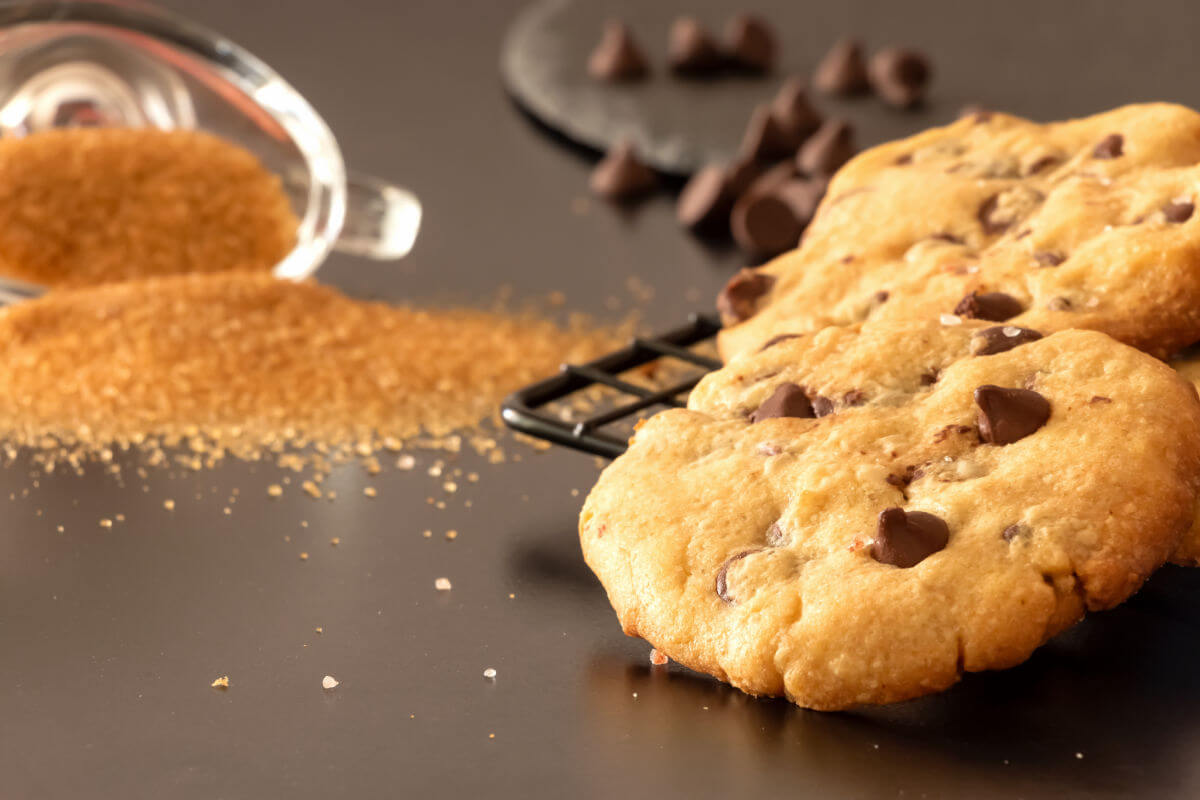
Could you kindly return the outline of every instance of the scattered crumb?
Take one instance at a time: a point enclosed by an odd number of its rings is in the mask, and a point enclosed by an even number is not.
[[[309,556],[308,552],[301,552],[299,555],[300,560],[304,561],[308,560]]]
[[[509,593],[508,596],[509,599],[515,599],[516,596],[515,593]]]
[[[651,664],[657,666],[663,666],[669,663],[669,658],[663,653],[655,648],[651,648],[649,659]]]
[[[227,674],[218,678],[210,684],[212,688],[228,689],[230,685],[230,680]]]
[[[375,487],[371,486],[368,486],[363,489],[363,494],[368,497],[373,498],[377,496],[377,491]]]
[[[323,634],[323,627],[317,627],[314,629],[316,634],[321,635],[319,634]]]
[[[326,690],[332,690],[339,685],[339,681],[330,675],[325,675],[322,680],[322,688]]]
[[[488,736],[489,739],[495,739],[495,734],[493,733],[489,733]]]
[[[414,468],[415,464],[415,458],[409,454],[399,456],[396,462],[396,468],[403,470],[410,470]]]
[[[432,531],[430,530],[424,530],[421,535],[425,538],[431,538],[432,536]]]
[[[1081,752],[1076,752],[1075,755],[1076,759],[1082,760],[1084,758],[1084,754]]]
[[[175,501],[172,499],[165,499],[163,502],[163,508],[169,511],[175,510]]]
[[[490,680],[495,680],[497,675],[497,671],[493,668],[489,667],[483,671],[483,678]]]
[[[281,485],[277,484],[273,484],[267,487],[267,491],[268,495],[272,497],[280,497],[283,493],[283,489]]]
[[[453,540],[457,538],[458,534],[456,530],[451,529],[446,531],[445,536],[446,540]]]
[[[104,518],[99,520],[99,526],[103,528],[111,528],[113,525],[112,519]]]
[[[336,546],[340,544],[340,537],[334,537],[331,538],[330,542],[331,546]]]
[[[440,577],[435,580],[435,589],[439,591],[451,591],[452,585],[449,579],[444,577]]]

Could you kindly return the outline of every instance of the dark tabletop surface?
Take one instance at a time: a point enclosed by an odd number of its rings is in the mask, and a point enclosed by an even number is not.
[[[123,484],[105,471],[36,477],[21,463],[0,473],[0,798],[650,797],[699,796],[924,797],[1200,796],[1200,571],[1165,568],[1125,607],[1091,618],[1009,672],[972,676],[941,696],[883,709],[826,715],[748,696],[682,669],[650,669],[646,643],[623,638],[599,585],[581,561],[575,531],[577,510],[597,471],[592,459],[566,450],[539,454],[510,444],[523,460],[496,467],[464,453],[451,465],[480,472],[481,480],[447,496],[424,470],[441,454],[421,454],[417,470],[368,477],[354,464],[329,477],[340,498],[316,502],[293,489],[275,501],[265,491],[282,474],[272,466],[230,463],[212,471],[135,475],[130,457]],[[572,306],[605,315],[610,304],[633,305],[627,283],[635,275],[656,291],[644,311],[651,327],[671,326],[711,296],[741,259],[734,252],[708,250],[676,229],[669,197],[658,197],[630,215],[585,201],[588,160],[532,125],[503,95],[497,68],[501,40],[520,4],[501,0],[248,3],[236,0],[171,4],[227,34],[275,66],[325,114],[354,168],[404,182],[425,202],[426,223],[412,257],[396,266],[334,258],[320,276],[358,296],[420,301],[483,301],[507,284],[523,297],[561,288]],[[782,25],[790,68],[808,67],[840,31],[927,47],[940,67],[937,88],[926,113],[897,117],[867,102],[851,109],[866,143],[950,118],[961,104],[975,101],[1045,119],[1095,111],[1127,101],[1162,98],[1200,104],[1195,38],[1200,8],[1188,3],[777,2],[759,6]],[[718,24],[733,5],[706,0],[652,7],[645,40],[656,45],[675,12],[696,10]],[[226,673],[233,685],[224,693],[208,684]],[[342,682],[333,693],[319,687],[326,673]],[[453,580],[448,594],[432,588],[439,575]],[[427,505],[427,496],[446,496],[445,511]],[[125,517],[106,530],[98,520]]]

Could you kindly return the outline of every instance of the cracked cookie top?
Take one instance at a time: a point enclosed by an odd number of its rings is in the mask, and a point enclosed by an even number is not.
[[[955,318],[955,322],[871,322],[780,339],[704,378],[684,409],[664,411],[640,426],[628,451],[605,470],[585,504],[580,526],[585,558],[604,584],[624,628],[686,665],[714,675],[754,694],[784,694],[803,706],[828,709],[901,700],[949,687],[963,672],[1012,666],[1089,610],[1109,608],[1129,596],[1170,555],[1190,522],[1200,473],[1200,405],[1192,388],[1163,363],[1094,331],[1066,331],[1049,335],[1025,326]]]
[[[719,340],[724,357],[753,350],[779,332],[806,332],[869,320],[929,319],[947,315],[1014,324],[1047,332],[1072,328],[1096,329],[1160,357],[1200,339],[1200,217],[1194,213],[1200,186],[1200,114],[1178,105],[1133,105],[1082,119],[1043,125],[999,113],[984,113],[861,153],[837,174],[800,247],[757,270],[744,270],[732,279],[718,302],[726,327]]]

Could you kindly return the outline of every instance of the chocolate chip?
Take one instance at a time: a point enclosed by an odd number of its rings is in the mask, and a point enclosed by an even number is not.
[[[984,385],[975,389],[974,398],[980,410],[978,428],[982,440],[990,444],[1005,445],[1015,442],[1033,433],[1046,423],[1051,413],[1050,403],[1041,395],[1032,390]]]
[[[788,160],[773,166],[765,171],[761,172],[739,196],[740,197],[750,194],[759,194],[770,193],[777,187],[798,176],[794,160]]]
[[[724,36],[726,57],[733,66],[752,72],[768,72],[773,65],[776,51],[775,36],[771,28],[760,18],[747,14],[739,14],[730,20],[725,29]]]
[[[1194,212],[1194,203],[1190,201],[1172,201],[1163,206],[1163,211],[1166,221],[1172,223],[1182,223],[1190,219]]]
[[[985,233],[989,235],[996,235],[1002,233],[1010,227],[1014,220],[998,212],[999,204],[999,195],[994,195],[982,203],[977,212],[977,217],[983,227]]]
[[[647,60],[643,52],[634,39],[628,26],[620,21],[612,20],[606,23],[601,39],[591,54],[588,63],[588,74],[596,80],[616,82],[637,80],[646,76],[649,70]]]
[[[1060,253],[1052,251],[1038,251],[1033,254],[1034,259],[1039,267],[1052,267],[1060,265],[1065,260],[1065,256]]]
[[[868,69],[871,86],[879,97],[892,106],[905,109],[918,105],[923,99],[932,71],[928,58],[920,52],[906,48],[890,47],[879,51],[872,58]]]
[[[668,62],[673,71],[681,75],[698,77],[713,74],[723,66],[724,58],[716,41],[702,25],[695,18],[683,17],[672,22],[668,37]]]
[[[954,309],[954,314],[968,318],[999,322],[1004,321],[1018,315],[1024,310],[1020,301],[1010,295],[1000,292],[992,292],[980,293],[972,292],[965,296]]]
[[[837,118],[826,121],[801,147],[796,160],[797,167],[806,174],[813,176],[827,177],[832,175],[855,154],[854,131],[850,123],[844,119]]]
[[[825,397],[818,395],[811,400],[812,408],[816,417],[820,418],[834,413],[835,408],[833,401]]]
[[[975,344],[973,352],[977,356],[984,356],[1006,352],[1020,345],[1044,338],[1041,333],[1035,330],[1014,326],[995,326],[980,330],[974,334]]]
[[[884,290],[876,291],[872,296],[872,304],[877,305],[881,305],[889,299],[890,293]]]
[[[893,163],[894,165],[901,166],[907,165],[912,163],[913,157],[911,153],[907,154],[903,154],[895,159]]]
[[[862,390],[853,389],[844,394],[842,401],[844,405],[851,407],[862,405],[867,401],[867,396]]]
[[[803,334],[791,334],[786,333],[776,335],[767,340],[760,348],[759,352],[764,351],[777,344],[792,339],[800,338]]]
[[[805,80],[798,78],[791,78],[780,89],[771,104],[774,119],[800,143],[819,128],[823,118],[810,103]]]
[[[644,195],[655,189],[658,183],[656,174],[637,157],[633,144],[628,140],[622,140],[610,150],[591,172],[590,187],[595,194],[615,201],[625,201],[634,199]]]
[[[804,226],[789,203],[773,192],[757,192],[752,190],[743,195],[734,205],[730,220],[731,229],[734,239],[745,251],[758,257],[771,257],[796,247]]]
[[[773,193],[789,204],[802,226],[806,226],[813,218],[827,187],[827,182],[823,179],[794,179],[782,183],[773,189]]]
[[[930,368],[920,376],[921,385],[925,386],[934,385],[940,377],[940,369],[936,368]]]
[[[869,89],[869,80],[862,45],[859,41],[847,38],[837,42],[818,64],[813,81],[815,88],[828,94],[847,95],[863,93]]]
[[[789,132],[776,119],[770,106],[763,105],[756,108],[751,117],[744,134],[739,151],[740,155],[754,158],[762,162],[771,162],[793,155],[800,143],[800,139]]]
[[[716,574],[715,583],[715,592],[721,600],[728,604],[732,604],[736,600],[730,595],[727,577],[727,573],[730,566],[734,563],[758,551],[759,550],[751,549],[736,554],[727,559],[721,566]]]
[[[802,388],[795,384],[790,382],[780,384],[771,396],[766,399],[750,416],[750,423],[757,423],[767,419],[780,418],[812,418],[816,416],[813,405],[809,400]]]
[[[877,562],[903,568],[913,567],[929,556],[945,548],[949,539],[949,528],[943,520],[930,513],[918,511],[905,512],[902,508],[894,507],[883,510],[879,515],[876,536],[869,551]]]
[[[711,165],[701,169],[689,180],[680,193],[676,207],[676,217],[680,224],[695,231],[722,233],[728,230],[729,215],[733,201],[733,195],[729,188],[728,171],[721,166]]]
[[[1006,542],[1010,542],[1026,532],[1023,526],[1019,524],[1013,524],[1006,527],[1002,532],[1002,537]]]
[[[790,536],[778,523],[774,523],[768,529],[766,535],[766,540],[768,545],[777,547],[787,544],[790,540]]]
[[[719,295],[717,301],[717,308],[726,324],[740,322],[750,318],[756,311],[757,300],[769,290],[775,281],[775,277],[754,269],[743,268],[729,280]]]
[[[730,194],[735,199],[743,195],[763,174],[762,166],[753,158],[741,157],[727,166],[727,181]]]
[[[1123,144],[1124,140],[1122,135],[1114,133],[1108,135],[1095,146],[1092,154],[1094,158],[1101,159],[1113,159],[1123,155]]]

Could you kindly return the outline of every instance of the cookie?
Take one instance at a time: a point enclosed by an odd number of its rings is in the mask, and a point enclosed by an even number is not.
[[[1198,504],[1193,525],[1185,535],[1179,546],[1171,558],[1171,562],[1185,566],[1200,566],[1200,504]],[[1191,348],[1170,362],[1180,375],[1184,379],[1200,390],[1200,349]]]
[[[963,672],[1011,667],[1090,610],[1108,609],[1128,597],[1172,553],[1190,522],[1200,473],[1200,406],[1192,389],[1162,362],[1095,331],[1065,331],[1042,337],[1037,331],[976,321],[947,326],[934,322],[874,322],[783,339],[704,378],[685,408],[661,412],[639,427],[628,451],[604,471],[582,510],[580,533],[586,561],[602,582],[626,634],[643,637],[675,660],[757,695],[785,695],[802,706],[825,710],[902,700],[948,688]]]
[[[935,319],[944,314],[1009,323],[1048,332],[1073,328],[1098,329],[1132,346],[1162,356],[1200,339],[1200,216],[1193,213],[1200,182],[1200,114],[1173,104],[1134,105],[1075,121],[1041,124],[1002,114],[984,113],[861,153],[838,172],[799,248],[756,270],[736,275],[725,292],[738,295],[736,309],[723,302],[725,329],[718,340],[724,358],[753,350],[777,332],[806,332],[869,320]]]

